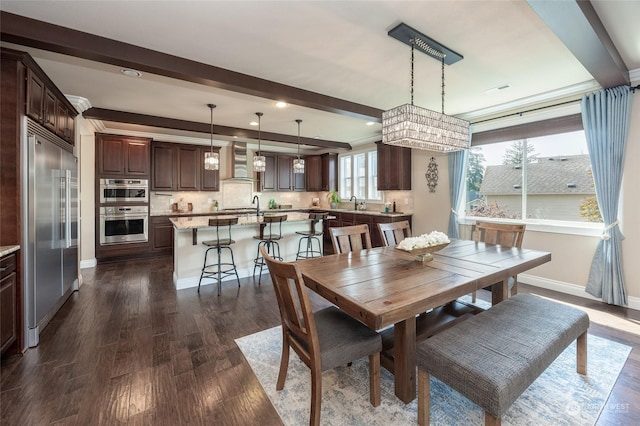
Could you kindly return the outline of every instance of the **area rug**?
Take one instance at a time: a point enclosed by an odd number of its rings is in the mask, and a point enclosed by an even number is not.
[[[527,389],[502,417],[503,425],[594,425],[632,348],[595,336],[588,335],[588,376],[582,376],[576,373],[576,349],[575,342],[565,350],[551,366]],[[321,425],[417,425],[417,401],[405,404],[395,397],[393,389],[393,376],[385,369],[381,368],[382,404],[378,407],[372,407],[369,402],[368,367],[366,358],[347,366],[324,372],[322,378],[322,402]],[[284,389],[279,392],[275,389],[280,360],[281,346],[281,327],[275,327],[270,329],[237,339],[237,343],[285,425],[303,425],[309,423],[310,385],[310,372],[292,350],[288,373]],[[484,413],[479,407],[432,376],[431,381],[431,425],[483,425]]]

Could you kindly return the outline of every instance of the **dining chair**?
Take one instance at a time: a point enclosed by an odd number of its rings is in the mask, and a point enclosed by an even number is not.
[[[365,356],[369,356],[370,402],[375,407],[379,406],[381,397],[380,378],[380,353],[382,349],[382,340],[380,335],[333,305],[316,312],[312,312],[310,301],[298,264],[279,261],[270,256],[262,245],[260,251],[268,266],[280,311],[283,336],[281,362],[276,387],[278,391],[283,389],[287,375],[290,347],[311,370],[311,392],[310,425],[316,426],[320,424],[322,385],[322,372],[342,365],[346,365]]]
[[[338,254],[372,248],[371,239],[368,224],[357,225],[329,228],[331,235],[331,239],[334,253]]]
[[[379,230],[382,237],[383,246],[395,246],[401,241],[405,238],[412,236],[411,229],[409,222],[407,220],[403,221],[390,223],[378,223],[377,225]]]
[[[526,228],[526,224],[503,223],[489,222],[476,222],[473,232],[473,238],[475,241],[498,245],[509,248],[513,247],[517,248],[521,248],[524,235]],[[517,294],[517,276],[509,277],[509,288],[511,291],[511,295]],[[476,292],[472,292],[472,302],[476,302]]]

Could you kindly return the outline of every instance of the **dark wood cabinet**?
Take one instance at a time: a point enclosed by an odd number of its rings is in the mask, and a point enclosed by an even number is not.
[[[17,273],[16,275],[17,258],[16,254],[12,253],[1,258],[0,263],[2,270],[0,274],[0,354],[4,353],[17,339],[18,327],[17,304]]]
[[[219,170],[204,170],[204,167],[201,172],[200,186],[200,190],[205,191],[220,191],[220,185]],[[204,148],[200,147],[200,151],[199,164],[204,164],[204,157],[206,152],[210,152],[210,147]],[[219,152],[219,148],[215,147],[214,150],[215,152]]]
[[[219,191],[219,170],[204,170],[204,153],[211,149],[192,145],[153,141],[152,146],[152,169],[151,190],[208,191]],[[220,151],[216,146],[213,151]]]
[[[338,155],[334,153],[328,153],[326,154],[322,154],[321,157],[322,162],[321,179],[322,184],[321,189],[323,191],[330,191],[337,190],[338,180]]]
[[[71,104],[50,80],[46,76],[42,71],[30,64],[27,64],[26,79],[26,107],[25,111],[26,115],[39,123],[72,145],[74,144],[74,120],[77,112]]]
[[[176,148],[173,144],[152,142],[152,167],[151,190],[175,190],[177,187],[177,152]]]
[[[97,153],[96,157],[98,177],[133,177],[148,178],[150,165],[150,139],[96,133]]]
[[[258,188],[262,191],[279,191],[283,192],[298,191],[306,191],[305,174],[299,174],[293,173],[293,160],[298,157],[287,155],[278,155],[274,153],[263,153],[266,161],[265,172],[259,173],[258,182]]]
[[[311,156],[305,156],[305,166],[306,188],[307,191],[322,191],[322,160],[321,156],[317,155]]]
[[[203,161],[200,161],[200,148],[197,146],[177,146],[177,155],[178,161],[177,165],[178,177],[178,190],[188,190],[195,191],[200,189],[200,172],[204,167]]]
[[[412,175],[411,160],[411,148],[388,145],[378,142],[377,145],[377,161],[378,165],[377,172],[377,181],[378,190],[411,190],[411,179]]]
[[[152,251],[157,252],[158,255],[168,255],[173,253],[174,229],[173,225],[170,221],[170,217],[166,216],[151,216],[149,224],[149,233]]]

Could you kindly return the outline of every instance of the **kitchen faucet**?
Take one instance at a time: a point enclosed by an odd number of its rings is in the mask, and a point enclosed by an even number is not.
[[[257,203],[256,215],[259,216],[260,214],[260,206],[259,197],[256,195],[255,194],[252,200],[252,204],[256,204]]]
[[[354,210],[357,210],[357,199],[355,195],[352,195],[349,201],[354,201]]]

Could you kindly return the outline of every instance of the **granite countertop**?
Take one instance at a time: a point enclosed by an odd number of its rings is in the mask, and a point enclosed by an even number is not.
[[[235,226],[257,225],[263,223],[263,216],[249,215],[239,215],[220,215],[202,216],[180,217],[170,218],[171,221],[177,230],[185,230],[197,228],[204,228],[209,227],[208,222],[210,217],[215,218],[229,218],[238,217],[238,224]],[[287,222],[293,222],[308,221],[309,217],[308,213],[292,212],[282,212],[287,214]],[[266,216],[279,214],[274,209],[265,213]]]
[[[300,208],[272,209],[261,210],[261,213],[270,214],[316,211],[343,213],[349,213],[367,215],[371,215],[387,217],[404,216],[411,216],[411,213],[395,212],[384,212],[372,210],[335,209],[316,207],[302,207]],[[214,212],[208,211],[179,211],[177,212],[169,210],[159,211],[151,211],[150,216],[165,216],[180,217],[215,216],[219,217],[224,215],[239,216],[249,213],[255,212],[255,209],[249,208],[234,209],[222,210]]]
[[[21,246],[17,245],[8,245],[6,246],[0,246],[0,257],[3,257],[19,250]]]
[[[384,212],[372,210],[364,210],[342,209],[318,209],[319,210],[340,213],[351,213],[356,214],[371,215],[387,217],[404,216],[412,216],[412,213],[394,212]]]

